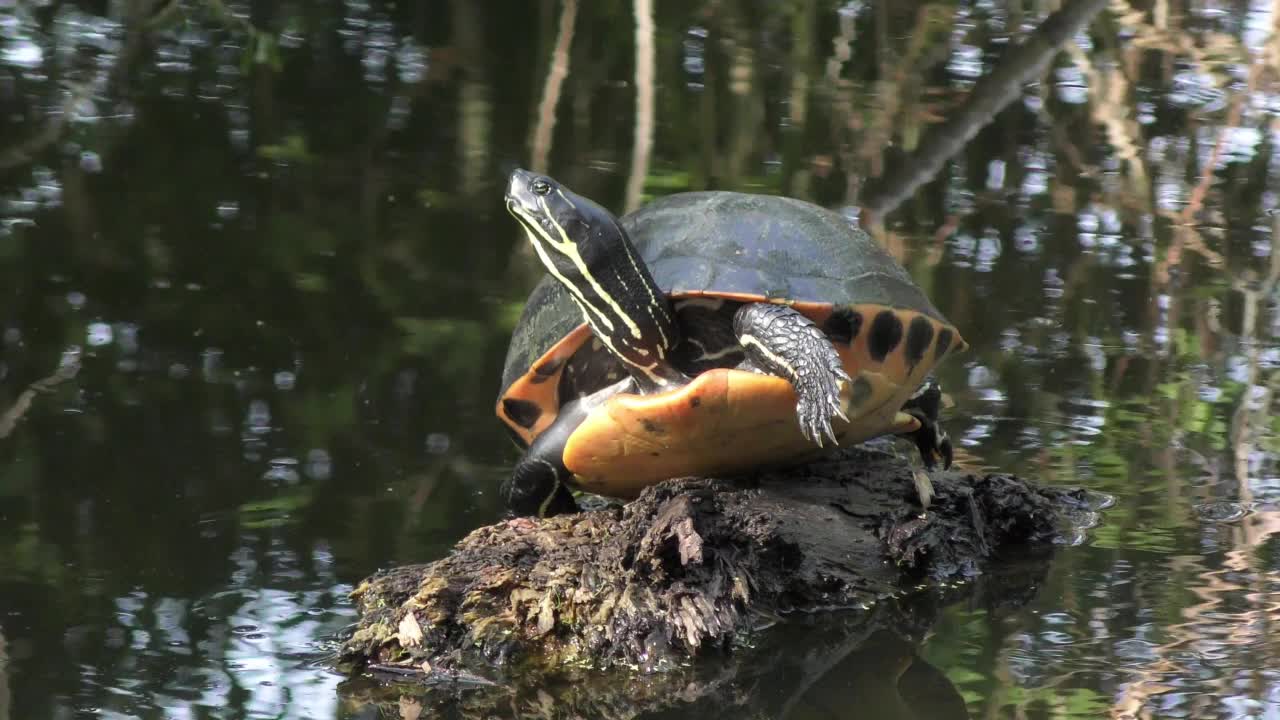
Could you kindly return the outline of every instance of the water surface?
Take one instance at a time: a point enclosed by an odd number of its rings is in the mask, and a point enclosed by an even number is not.
[[[637,42],[636,2],[6,2],[0,0],[0,714],[0,718],[362,718],[423,713],[410,697],[391,710],[357,702],[317,660],[354,616],[345,594],[375,568],[441,557],[462,534],[501,516],[496,487],[517,456],[491,413],[507,338],[538,269],[499,199],[508,169],[538,166],[618,212],[659,194],[707,187],[787,194],[850,212],[898,257],[973,346],[940,371],[955,404],[947,419],[964,467],[1007,471],[1114,496],[1099,525],[1060,550],[1026,596],[1005,604],[961,593],[916,640],[870,640],[825,674],[796,679],[810,689],[795,702],[760,705],[796,717],[829,717],[868,708],[867,677],[883,666],[912,666],[904,695],[945,686],[980,718],[1280,718],[1280,420],[1274,412],[1280,377],[1278,293],[1280,8],[1271,2],[1114,4],[1028,83],[923,185],[891,203],[893,179],[1048,11],[1012,3],[661,2]],[[886,699],[884,717],[911,717]]]

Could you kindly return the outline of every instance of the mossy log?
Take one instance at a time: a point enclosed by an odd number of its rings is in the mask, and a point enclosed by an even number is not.
[[[1037,487],[1007,474],[935,473],[935,496],[927,514],[919,509],[911,467],[891,453],[855,448],[811,464],[729,480],[700,478],[665,481],[629,504],[543,520],[514,519],[475,530],[460,541],[449,556],[435,562],[379,571],[354,590],[361,620],[340,651],[340,665],[351,671],[370,670],[432,678],[536,677],[572,668],[658,670],[686,667],[689,659],[750,641],[756,630],[790,611],[861,608],[865,617],[887,600],[977,577],[1002,552],[1048,546],[1058,535],[1064,512],[1084,506],[1082,493]]]

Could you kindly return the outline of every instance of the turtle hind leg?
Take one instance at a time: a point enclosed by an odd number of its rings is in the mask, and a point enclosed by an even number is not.
[[[841,386],[851,381],[831,341],[814,323],[797,311],[787,306],[765,303],[752,303],[741,306],[734,315],[733,329],[751,364],[756,368],[791,381],[797,397],[797,415],[803,436],[822,447],[824,435],[834,444],[838,443],[832,427],[833,418],[847,419],[841,406]]]
[[[534,440],[514,468],[511,477],[503,484],[502,494],[513,515],[545,517],[578,511],[569,485],[574,475],[563,462],[563,452],[569,437],[582,421],[581,400],[563,408],[557,420]]]
[[[514,468],[511,477],[503,484],[502,493],[511,512],[517,516],[529,516],[548,517],[559,514],[575,512],[579,509],[568,486],[572,473],[565,467],[562,457],[564,442],[555,438],[556,433],[549,431],[538,437]]]
[[[575,476],[564,464],[564,451],[569,439],[590,412],[618,393],[634,391],[635,381],[629,377],[561,406],[555,421],[533,441],[502,488],[502,495],[514,515],[546,517],[579,511],[571,490]]]
[[[942,395],[940,384],[931,375],[904,405],[901,411],[919,419],[920,428],[905,434],[915,443],[926,467],[932,470],[940,459],[943,469],[949,469],[953,459],[953,447],[950,439],[938,421]]]

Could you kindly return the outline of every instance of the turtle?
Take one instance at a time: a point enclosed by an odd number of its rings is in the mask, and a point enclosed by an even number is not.
[[[941,360],[968,347],[960,333],[934,306],[901,265],[850,219],[814,204],[781,196],[723,191],[681,192],[662,197],[621,218],[544,174],[516,168],[510,175],[504,200],[547,272],[529,295],[508,347],[496,412],[524,453],[502,488],[509,510],[517,516],[549,516],[577,510],[573,489],[627,500],[664,479],[692,475],[727,476],[758,467],[803,461],[830,449],[893,433],[913,439],[927,468],[951,466],[952,444],[938,422],[941,389],[931,372]],[[928,506],[927,484],[919,484],[921,505]]]

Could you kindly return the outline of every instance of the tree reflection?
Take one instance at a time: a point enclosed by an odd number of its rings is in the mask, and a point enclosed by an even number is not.
[[[0,409],[26,407],[0,440],[0,627],[0,717],[42,717],[93,706],[146,715],[177,706],[312,717],[337,713],[326,683],[288,653],[346,621],[338,600],[347,583],[384,564],[437,557],[461,532],[497,517],[493,487],[511,461],[491,410],[502,352],[536,268],[498,201],[506,169],[532,161],[615,210],[670,192],[717,187],[783,193],[875,216],[868,223],[974,346],[941,380],[956,399],[950,422],[967,467],[999,466],[1116,496],[1086,547],[1064,552],[1027,613],[953,606],[916,653],[958,687],[973,714],[1078,717],[1169,712],[1223,718],[1275,695],[1276,502],[1280,502],[1276,248],[1276,107],[1280,38],[1276,3],[1113,3],[1085,30],[1057,34],[1065,51],[1022,61],[1016,48],[1052,15],[1024,4],[734,0],[653,5],[651,33],[641,3],[133,1],[0,4]],[[23,396],[73,345],[84,349],[80,374],[26,406]],[[1003,77],[999,98],[973,123],[982,88]],[[652,39],[652,86],[646,86],[641,38]],[[652,96],[652,147],[644,146],[644,98]],[[1098,3],[1071,2],[1062,13],[1093,11]]]

